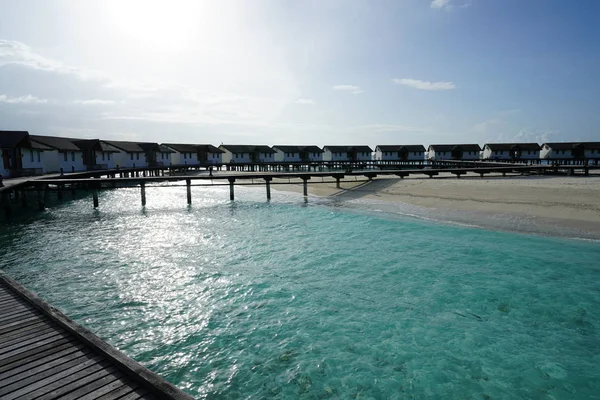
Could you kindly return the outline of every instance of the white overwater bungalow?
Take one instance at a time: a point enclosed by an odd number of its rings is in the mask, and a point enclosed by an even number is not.
[[[323,147],[323,161],[330,161],[351,162],[360,161],[371,161],[373,151],[370,147],[365,145],[349,146],[334,146],[328,145]]]
[[[600,159],[600,142],[556,142],[552,143],[546,143],[542,144],[542,148],[540,154],[540,158],[550,160],[557,159],[566,160],[571,159],[575,160],[588,159]]]
[[[536,143],[489,143],[484,145],[483,152],[483,160],[520,161],[534,161],[540,159],[540,154],[541,146]]]
[[[425,157],[425,147],[422,145],[377,145],[375,152],[375,160],[380,161],[424,161]]]
[[[436,144],[428,146],[428,159],[433,160],[462,160],[475,161],[481,159],[481,147],[477,144]]]
[[[38,143],[50,149],[44,151],[43,156],[44,173],[61,172],[77,172],[86,171],[87,167],[84,163],[83,154],[82,150],[70,139],[62,137],[34,135],[30,135],[31,143]]]

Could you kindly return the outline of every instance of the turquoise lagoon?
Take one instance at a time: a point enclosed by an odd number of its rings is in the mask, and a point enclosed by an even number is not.
[[[0,225],[0,267],[23,284],[122,351],[196,397],[211,399],[273,398],[280,399],[588,399],[600,395],[600,242],[489,230],[429,221],[395,212],[381,212],[381,204],[310,198],[306,203],[300,195],[276,192],[271,202],[265,202],[263,190],[236,187],[236,202],[228,202],[228,188],[194,188],[192,207],[186,207],[184,188],[147,188],[148,207],[141,209],[138,190],[124,189],[102,192],[99,211],[93,211],[90,197],[52,206],[48,211]]]

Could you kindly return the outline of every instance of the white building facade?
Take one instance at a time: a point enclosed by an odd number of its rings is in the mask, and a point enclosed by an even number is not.
[[[279,162],[298,162],[302,161],[300,155],[300,146],[275,145],[271,148],[277,153],[274,153],[274,161]]]
[[[475,161],[480,159],[481,153],[481,147],[477,144],[443,144],[441,145],[430,145],[428,148],[428,159],[433,160],[464,160]]]

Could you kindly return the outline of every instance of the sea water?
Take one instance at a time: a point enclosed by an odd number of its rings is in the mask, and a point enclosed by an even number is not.
[[[54,205],[45,212],[0,225],[0,267],[21,283],[120,350],[198,398],[219,399],[261,398],[342,399],[588,399],[600,395],[600,242],[495,231],[442,224],[375,210],[377,206],[347,204],[277,192],[268,203],[262,190],[236,187],[236,202],[228,201],[228,188],[194,188],[192,206],[185,206],[185,188],[147,188],[148,206],[141,208],[138,189],[121,189],[100,193],[100,210],[94,211],[89,197]]]

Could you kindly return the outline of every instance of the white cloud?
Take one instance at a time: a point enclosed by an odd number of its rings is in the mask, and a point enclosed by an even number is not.
[[[300,104],[311,105],[315,103],[313,99],[307,98],[298,98],[295,102],[296,104]]]
[[[451,2],[451,0],[433,0],[430,5],[431,8],[440,9],[444,9],[448,10],[452,7]]]
[[[0,102],[4,103],[15,104],[35,104],[48,103],[48,99],[41,99],[35,96],[29,95],[22,96],[18,97],[10,97],[6,95],[0,95]]]
[[[115,104],[115,101],[111,100],[95,99],[91,99],[87,100],[76,100],[73,102],[74,104],[89,105],[108,105]]]
[[[335,90],[348,92],[354,94],[360,94],[364,92],[359,86],[353,85],[336,85],[332,87]]]
[[[102,79],[106,79],[100,72],[80,68],[68,65],[62,62],[45,57],[35,52],[32,48],[21,42],[0,39],[0,66],[13,65],[17,65],[33,69],[64,74],[72,74],[78,76],[81,80]]]
[[[402,85],[413,88],[421,90],[437,91],[442,90],[451,90],[456,88],[455,82],[444,81],[434,82],[405,78],[400,79],[396,78],[391,80],[396,84]]]

